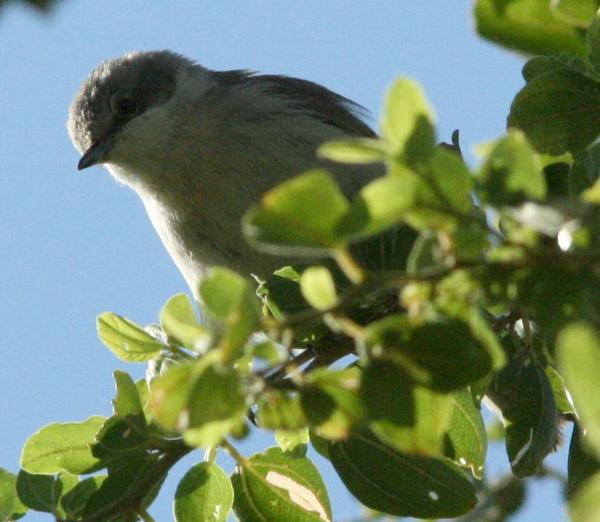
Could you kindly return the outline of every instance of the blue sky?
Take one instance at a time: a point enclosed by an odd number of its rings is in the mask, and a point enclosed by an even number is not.
[[[0,398],[3,425],[0,448],[0,466],[16,472],[21,445],[36,429],[50,422],[82,420],[93,414],[110,415],[113,390],[112,370],[119,368],[141,378],[145,367],[121,364],[100,344],[95,332],[95,316],[104,311],[113,311],[145,324],[157,321],[159,309],[169,296],[188,289],[162,247],[133,192],[115,184],[106,171],[99,168],[76,172],[77,155],[65,130],[68,104],[84,78],[100,61],[133,50],[170,48],[215,69],[243,68],[296,76],[319,82],[364,105],[377,116],[385,89],[396,76],[409,76],[420,82],[437,111],[439,136],[447,140],[455,127],[461,130],[463,151],[502,134],[510,101],[522,82],[520,74],[523,59],[485,42],[474,34],[470,0],[425,2],[418,0],[329,0],[277,1],[273,0],[173,1],[122,0],[107,2],[64,0],[48,17],[16,4],[0,10],[0,114],[3,122],[0,143],[0,244],[3,250],[0,262],[0,319],[3,343],[3,389]],[[514,520],[556,522],[565,520],[557,486],[547,481],[535,487],[527,511]],[[348,520],[359,511],[325,463],[321,466],[329,484],[335,520]],[[151,512],[161,521],[170,520],[172,494],[184,467],[176,468]],[[250,440],[240,448],[247,454],[272,443],[263,437]],[[492,450],[492,470],[507,466],[501,448]],[[31,513],[25,520],[51,520],[47,516]],[[203,457],[198,451],[185,461],[188,466]],[[551,461],[563,466],[564,451]]]

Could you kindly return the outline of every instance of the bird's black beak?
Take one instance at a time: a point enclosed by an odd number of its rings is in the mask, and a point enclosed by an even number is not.
[[[77,165],[77,170],[82,170],[87,168],[104,162],[112,146],[112,140],[110,136],[106,138],[95,142],[82,156]]]

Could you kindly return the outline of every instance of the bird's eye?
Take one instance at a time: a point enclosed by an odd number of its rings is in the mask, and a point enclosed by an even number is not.
[[[112,98],[111,103],[111,109],[113,113],[116,117],[124,119],[133,117],[138,112],[138,107],[136,101],[130,96],[121,95],[117,95]]]

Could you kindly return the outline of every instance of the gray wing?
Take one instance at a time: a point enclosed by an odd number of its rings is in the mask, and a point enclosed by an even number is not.
[[[376,137],[375,133],[361,118],[369,114],[365,108],[354,102],[316,83],[296,78],[279,75],[255,75],[251,72],[238,70],[230,71],[215,72],[215,77],[221,86],[231,86],[246,83],[250,85],[258,85],[263,92],[287,98],[297,108],[311,113],[325,123],[336,127],[351,136],[364,137]]]

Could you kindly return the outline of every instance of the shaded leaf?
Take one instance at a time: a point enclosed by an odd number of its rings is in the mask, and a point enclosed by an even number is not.
[[[449,396],[437,394],[421,387],[414,387],[405,373],[393,364],[376,362],[364,368],[361,389],[361,397],[370,420],[370,428],[383,442],[400,451],[429,455],[441,454],[443,437],[449,424],[452,408]]]
[[[354,367],[341,370],[334,370],[320,369],[314,370],[306,375],[307,384],[301,391],[301,403],[305,415],[316,434],[328,439],[338,439],[347,436],[353,426],[364,418],[364,410],[357,392],[360,384],[360,370]]]
[[[36,511],[52,513],[56,511],[62,488],[62,485],[56,476],[48,475],[31,474],[22,469],[17,476],[16,487],[17,493],[20,500],[25,506]]]
[[[81,516],[86,505],[91,496],[97,491],[104,480],[105,480],[106,476],[94,476],[80,481],[74,488],[62,496],[60,503],[67,516],[72,519],[78,518]]]
[[[539,469],[545,456],[552,450],[557,441],[557,410],[551,385],[544,371],[537,363],[528,359],[514,358],[504,369],[499,372],[488,390],[488,396],[502,411],[504,425],[506,429],[506,447],[512,471],[518,478],[535,474]]]
[[[568,462],[568,470],[567,493],[568,498],[573,497],[585,482],[594,475],[600,473],[600,461],[585,451],[584,435],[579,425],[575,423],[569,447]]]
[[[108,476],[102,481],[97,490],[92,493],[83,511],[83,521],[103,510],[107,507],[129,496],[138,488],[140,483],[145,483],[157,480],[160,485],[162,477],[155,477],[155,470],[154,466],[158,458],[157,454],[147,456],[118,460],[109,470]],[[156,497],[157,487],[151,489],[141,503],[142,509]]]
[[[375,510],[399,516],[411,516],[421,518],[437,518],[456,517],[472,509],[477,501],[474,488],[460,469],[449,461],[400,453],[388,447],[368,432],[357,432],[345,440],[331,443],[329,450],[332,464],[349,490],[366,506]]]
[[[405,316],[393,315],[369,325],[367,340],[371,350],[379,358],[388,359],[402,368],[414,382],[440,392],[446,392],[459,389],[485,376],[491,371],[493,362],[488,350],[480,340],[473,336],[467,323],[452,319],[429,322],[419,325],[412,325]]]
[[[513,101],[508,119],[508,125],[523,130],[534,147],[540,152],[557,155],[567,152],[575,152],[589,145],[598,135],[598,125],[600,121],[600,84],[578,71],[559,67],[543,74],[538,74],[526,84]]]

